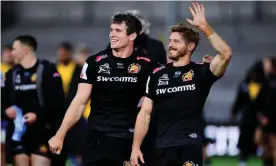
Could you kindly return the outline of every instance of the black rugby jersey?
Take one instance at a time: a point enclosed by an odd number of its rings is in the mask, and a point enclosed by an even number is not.
[[[156,113],[158,126],[157,137],[157,147],[173,146],[182,145],[191,140],[200,140],[200,133],[202,126],[202,111],[209,92],[212,85],[218,78],[211,73],[209,63],[203,64],[197,64],[193,62],[181,67],[174,67],[171,63],[164,66],[161,66],[155,69],[147,81],[146,96],[153,100]]]
[[[37,121],[32,126],[39,128],[44,124],[52,124],[53,133],[59,123],[60,124],[65,112],[64,102],[64,98],[62,86],[62,82],[59,74],[56,69],[55,65],[45,60],[38,60],[34,66],[30,68],[26,69],[19,65],[8,71],[6,75],[5,86],[1,96],[2,103],[1,108],[3,110],[3,114],[4,118],[8,119],[4,111],[10,106],[15,105],[23,110],[23,114],[30,112],[36,113],[37,117]],[[41,72],[38,72],[38,66],[43,65],[43,69],[41,68]],[[11,120],[10,126],[13,126],[13,121]],[[41,100],[38,99],[40,94]],[[41,73],[40,77],[38,73]]]
[[[82,69],[80,83],[87,83],[93,85],[91,96],[91,112],[89,116],[90,129],[95,129],[111,136],[120,137],[132,137],[135,124],[136,117],[139,111],[138,104],[145,91],[147,78],[152,71],[157,65],[148,58],[144,56],[141,52],[134,51],[130,57],[126,58],[120,58],[116,57],[112,54],[112,50],[108,49],[96,54],[88,58]]]

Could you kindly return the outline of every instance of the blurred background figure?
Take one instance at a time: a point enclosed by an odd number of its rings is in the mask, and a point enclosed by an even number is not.
[[[255,144],[254,140],[255,132],[257,125],[256,113],[257,111],[256,105],[254,104],[259,94],[261,88],[265,80],[263,69],[262,60],[259,60],[250,68],[245,77],[239,85],[234,103],[232,108],[231,115],[231,120],[236,120],[238,114],[241,113],[240,125],[239,126],[240,130],[240,134],[238,143],[238,147],[240,151],[239,160],[239,166],[245,166],[249,156],[252,155],[256,155],[256,150],[257,146]]]
[[[14,39],[12,54],[14,59],[16,59],[17,65],[11,69],[6,74],[6,78],[1,97],[1,114],[8,122],[5,141],[6,145],[6,156],[7,162],[19,166],[38,165],[49,166],[51,165],[52,155],[49,150],[47,145],[49,136],[56,132],[56,126],[58,126],[64,114],[64,96],[62,88],[62,82],[55,65],[46,60],[37,59],[36,52],[38,46],[36,38],[30,35],[20,35]]]
[[[12,51],[12,46],[11,44],[7,44],[9,45],[5,45],[2,49],[1,58],[1,69],[0,73],[1,85],[1,92],[3,92],[3,90],[5,82],[5,75],[9,69],[10,70],[14,65],[14,59],[11,53]],[[5,145],[5,135],[2,135],[1,133],[1,165],[5,165],[6,164],[5,155],[5,150],[6,152]],[[3,119],[1,119],[1,129],[4,130],[6,129],[7,121],[6,121]],[[1,109],[1,116],[3,112]],[[2,115],[1,117],[3,117]]]
[[[260,143],[263,147],[264,151],[263,158],[263,162],[264,166],[275,166],[276,164],[276,57],[268,57],[263,60],[263,67],[265,76],[265,80],[262,87],[259,95],[256,102],[257,112],[257,118],[259,126],[256,133],[256,141]]]
[[[81,45],[77,50],[74,56],[76,62],[79,66],[83,66],[83,65],[87,59],[88,57],[92,55],[92,49],[90,47],[83,45]]]
[[[57,68],[62,77],[63,85],[64,92],[67,97],[68,101],[68,103],[70,103],[72,99],[72,94],[74,97],[76,89],[77,83],[74,83],[78,81],[79,75],[81,69],[78,65],[73,58],[73,45],[70,43],[66,41],[60,43],[57,50]]]
[[[66,108],[68,108],[76,93],[79,79],[82,67],[80,63],[82,63],[83,59],[87,58],[88,50],[84,49],[78,52],[78,62],[74,59],[73,55],[74,51],[73,45],[68,41],[64,41],[59,44],[57,51],[57,69],[61,76],[63,84],[63,88],[66,99]],[[70,163],[78,164],[82,165],[82,153],[84,148],[85,140],[85,133],[87,125],[85,118],[83,117],[69,132],[65,140],[63,152],[53,160],[52,166],[64,166],[68,157],[71,159]]]
[[[10,69],[14,66],[14,60],[12,54],[11,55],[12,50],[12,46],[11,44],[7,44],[9,45],[5,45],[2,49],[1,60],[1,79],[2,77],[2,73],[4,74]]]

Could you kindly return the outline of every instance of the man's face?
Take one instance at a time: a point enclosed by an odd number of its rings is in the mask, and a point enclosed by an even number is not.
[[[179,32],[172,32],[169,39],[169,48],[168,46],[169,52],[169,59],[176,61],[181,57],[185,56],[187,52],[187,45],[184,40],[182,36]]]
[[[12,49],[6,48],[5,48],[2,53],[2,62],[10,64],[14,63],[13,62],[13,58],[14,60],[12,53]]]
[[[58,61],[62,62],[67,61],[69,61],[71,58],[71,52],[68,50],[64,48],[60,47],[60,49],[59,47],[57,51]]]
[[[14,59],[14,62],[17,64],[21,62],[24,57],[27,53],[27,49],[26,46],[25,46],[19,41],[14,41],[13,44],[13,48],[12,52],[11,52]]]
[[[118,49],[123,48],[129,45],[129,43],[133,40],[131,36],[132,35],[127,35],[127,27],[125,23],[124,22],[120,24],[118,24],[112,23],[110,27],[110,31],[109,36],[112,50],[113,49]]]

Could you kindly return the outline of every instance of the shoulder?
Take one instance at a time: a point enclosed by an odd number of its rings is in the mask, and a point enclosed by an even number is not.
[[[7,77],[6,78],[11,76],[13,72],[14,73],[16,70],[20,70],[20,66],[18,65],[15,66],[7,71],[5,72],[7,73],[2,73],[2,72],[0,73],[4,75],[3,76]]]
[[[95,54],[90,56],[87,60],[87,63],[96,63],[100,62],[104,59],[108,58],[110,55],[109,51],[107,50],[103,50]]]
[[[192,70],[197,74],[202,75],[200,76],[205,76],[207,74],[211,72],[210,69],[210,63],[199,63],[191,62],[193,63]]]
[[[210,63],[206,63],[205,61],[205,63],[201,62],[200,63],[192,62],[190,63],[193,63],[193,68],[196,69],[200,69],[209,68],[210,67]]]
[[[8,70],[6,74],[15,72],[16,71],[22,70],[22,69],[21,65],[16,65],[13,67],[9,70]]]
[[[56,71],[57,73],[57,68],[55,63],[52,62],[47,60],[41,59],[39,63],[43,65],[44,74],[45,72],[46,74],[46,75],[55,73]]]
[[[48,60],[42,59],[40,59],[39,62],[41,64],[46,68],[51,68],[49,69],[53,68],[56,68],[56,64]]]
[[[169,64],[165,64],[167,65],[160,65],[153,69],[152,74],[153,75],[158,75],[163,73],[167,71],[169,66]]]
[[[52,62],[47,60],[41,59],[40,62],[40,64],[42,64],[44,68],[43,71],[44,69],[43,73],[44,77],[48,77],[46,78],[51,77],[56,78],[58,77],[59,79],[60,75],[57,70],[56,65],[56,64]]]

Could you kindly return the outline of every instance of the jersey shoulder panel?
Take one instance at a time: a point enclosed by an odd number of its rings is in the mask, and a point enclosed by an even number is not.
[[[154,70],[152,72],[153,75],[157,75],[161,73],[165,72],[168,67],[168,65],[159,65],[158,67],[154,68]]]
[[[142,61],[148,63],[152,62],[152,59],[146,56],[142,56],[144,55],[140,56],[137,56],[136,59],[138,61]]]
[[[87,61],[90,62],[95,63],[99,63],[104,59],[108,58],[110,56],[108,51],[107,50],[103,50],[89,57]]]

